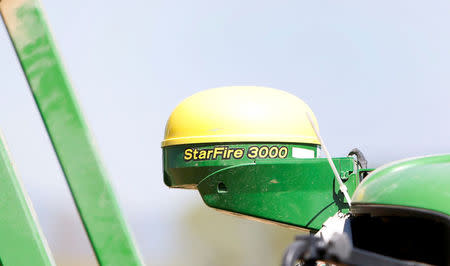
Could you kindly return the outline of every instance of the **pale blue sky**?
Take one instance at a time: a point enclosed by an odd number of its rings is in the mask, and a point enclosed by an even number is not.
[[[163,185],[162,178],[160,145],[166,120],[172,110],[182,99],[200,90],[227,85],[261,85],[289,91],[308,103],[317,116],[323,137],[333,156],[343,156],[354,147],[360,147],[372,166],[407,157],[450,152],[450,15],[450,2],[446,1],[219,1],[104,1],[66,1],[42,0],[57,42],[83,108],[94,134],[122,206],[143,251],[157,250],[159,241],[167,234],[173,234],[169,226],[175,226],[181,209],[200,203],[201,199],[194,191],[170,190]],[[5,134],[18,169],[31,195],[45,230],[51,235],[53,217],[63,210],[75,214],[68,192],[22,74],[4,29],[0,27],[0,127]]]

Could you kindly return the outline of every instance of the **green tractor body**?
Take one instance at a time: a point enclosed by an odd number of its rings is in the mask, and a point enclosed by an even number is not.
[[[371,175],[362,182],[353,196],[353,208],[364,209],[364,206],[382,206],[386,208],[407,208],[412,210],[432,212],[442,215],[450,215],[450,155],[437,155],[405,160],[383,166],[371,173]]]
[[[353,196],[351,212],[352,237],[353,245],[359,248],[403,260],[416,261],[436,265],[449,265],[450,239],[450,155],[436,155],[411,159],[395,162],[379,168],[366,177],[358,187]]]

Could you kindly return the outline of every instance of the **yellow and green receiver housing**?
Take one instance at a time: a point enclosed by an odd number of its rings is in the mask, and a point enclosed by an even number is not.
[[[340,210],[344,212],[348,211],[348,207],[326,158],[319,158],[320,143],[308,118],[308,114],[317,125],[317,120],[309,107],[299,98],[286,92],[264,87],[235,86],[212,89],[200,92],[186,99],[175,108],[166,124],[165,137],[162,143],[164,171],[164,182],[168,187],[198,189],[205,203],[213,208],[270,222],[314,230],[320,229],[325,220]],[[352,157],[332,159],[351,195],[359,183],[358,167]]]

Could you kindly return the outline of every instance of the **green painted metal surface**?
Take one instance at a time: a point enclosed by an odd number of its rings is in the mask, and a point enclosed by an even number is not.
[[[0,133],[0,240],[0,265],[15,265],[19,266],[31,265],[42,266],[55,265],[45,238],[40,228],[32,206],[18,176],[16,174],[8,153],[6,145],[3,138]]]
[[[317,145],[272,143],[266,144],[232,143],[234,144],[183,145],[163,147],[164,160],[165,182],[168,186],[177,187],[197,188],[206,204],[211,207],[230,212],[262,219],[267,221],[314,230],[318,230],[326,219],[334,215],[339,210],[348,213],[348,207],[327,159],[318,158],[293,158],[293,148],[310,150],[313,157],[317,156]],[[345,182],[351,196],[359,183],[358,173],[353,158],[335,158],[333,160],[340,174],[346,178]],[[253,158],[251,148],[260,150],[264,147],[279,151],[283,147],[287,148],[287,156],[260,156]],[[221,148],[224,154],[226,150],[243,150],[242,156],[238,154],[238,158],[221,156],[213,157],[216,148]],[[207,151],[212,150],[210,159],[199,159],[201,150]],[[192,150],[197,149],[197,161],[190,157],[192,152],[185,153],[188,149]]]
[[[1,0],[0,5],[0,10],[35,99],[65,175],[84,225],[100,265],[141,265],[142,263],[119,207],[98,155],[95,150],[92,139],[73,92],[49,30],[42,10],[38,0]]]
[[[393,205],[431,210],[445,214],[450,216],[450,155],[438,155],[405,160],[389,164],[376,170],[366,177],[355,192],[352,199],[353,203],[361,205],[364,204],[370,204]]]
[[[221,170],[207,177],[198,185],[198,189],[203,199],[208,206],[272,221],[314,230],[320,229],[324,221],[340,210],[347,213],[348,207],[342,194],[339,190],[339,186],[326,159],[300,159],[296,161],[288,160],[281,162],[259,162],[255,164],[241,165]],[[339,170],[353,171],[353,161],[346,158],[333,159]],[[346,182],[351,196],[357,184],[357,178],[351,178]],[[223,187],[222,192],[219,187]]]
[[[239,164],[252,163],[256,161],[267,161],[265,160],[275,161],[284,160],[281,155],[271,159],[269,153],[265,159],[261,159],[260,155],[264,155],[264,150],[260,154],[260,149],[249,151],[249,148],[265,146],[270,150],[271,147],[278,147],[278,153],[284,153],[283,146],[290,150],[295,147],[301,149],[309,150],[315,158],[317,155],[317,146],[305,144],[278,144],[274,143],[265,145],[248,143],[233,144],[227,143],[222,144],[212,144],[182,145],[170,146],[163,148],[164,177],[164,181],[167,186],[174,187],[178,187],[193,188],[205,177],[220,169]],[[227,149],[222,152],[228,150],[245,149],[241,158],[236,159],[235,154],[230,152],[230,158],[224,159],[222,155],[217,155],[216,159],[203,160],[201,159],[196,160],[193,156],[189,161],[184,159],[184,153],[186,149],[210,150],[216,147],[223,147]],[[292,152],[288,152],[285,158],[292,158]],[[211,152],[210,156],[215,155]]]

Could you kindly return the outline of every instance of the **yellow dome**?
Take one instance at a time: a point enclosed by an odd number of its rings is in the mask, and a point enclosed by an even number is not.
[[[317,121],[309,106],[297,97],[289,93],[271,88],[250,86],[235,86],[211,89],[197,93],[187,98],[178,105],[172,113],[166,125],[165,138],[162,143],[162,147],[183,144],[206,143],[249,142],[264,142],[320,144],[307,117],[306,112],[310,114],[317,126]]]

